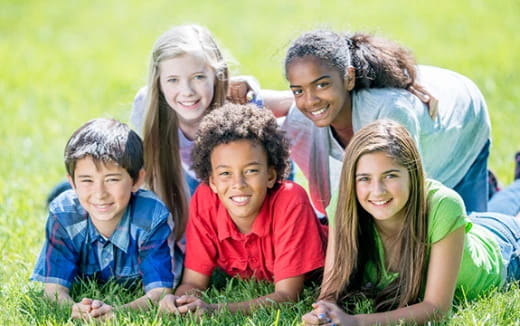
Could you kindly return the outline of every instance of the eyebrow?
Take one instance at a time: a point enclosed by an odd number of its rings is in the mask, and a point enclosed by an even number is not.
[[[244,166],[246,167],[254,165],[254,166],[263,165],[259,162],[257,161],[253,161],[248,163]],[[214,169],[224,168],[228,168],[230,167],[229,165],[221,164],[216,166],[215,165]]]
[[[122,173],[111,173],[103,176],[106,177],[114,177],[114,176],[118,177],[122,175]],[[92,175],[88,175],[82,174],[84,175],[77,175],[77,178],[92,178]]]
[[[316,79],[310,82],[310,84],[313,84],[323,79],[330,78],[332,77],[329,75],[324,75],[320,77],[319,77]],[[289,86],[290,88],[297,87],[301,87],[300,85],[296,85],[290,84]]]
[[[391,169],[386,171],[385,171],[381,174],[385,175],[384,174],[394,173],[397,172],[397,173],[401,173],[402,171],[398,169]],[[356,173],[355,176],[363,176],[370,175],[370,173]]]

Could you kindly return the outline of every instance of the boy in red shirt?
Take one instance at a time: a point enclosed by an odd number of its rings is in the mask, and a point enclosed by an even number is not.
[[[323,267],[326,242],[326,229],[320,225],[304,189],[295,183],[283,180],[288,168],[288,143],[271,112],[248,105],[227,104],[207,115],[200,125],[192,155],[193,169],[203,182],[197,189],[190,203],[190,213],[186,234],[186,248],[185,267],[182,280],[174,295],[167,295],[160,303],[160,311],[183,314],[196,309],[199,314],[212,312],[225,308],[232,312],[240,311],[247,313],[257,306],[297,300],[309,273]],[[248,301],[222,304],[209,304],[201,300],[197,295],[208,287],[212,271],[217,267],[229,275],[275,282],[274,292]]]

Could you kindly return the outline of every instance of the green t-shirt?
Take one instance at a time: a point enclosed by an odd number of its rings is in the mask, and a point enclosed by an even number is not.
[[[504,265],[500,249],[494,235],[484,227],[472,223],[465,213],[465,209],[461,198],[456,192],[433,180],[427,180],[427,195],[429,206],[428,217],[429,221],[428,236],[428,243],[433,244],[442,239],[461,226],[465,226],[465,236],[463,256],[456,286],[455,299],[474,299],[484,292],[502,284],[505,278]],[[384,249],[378,233],[375,228],[375,242],[378,249],[379,257],[379,262],[369,262],[365,269],[364,281],[374,284],[379,288],[384,288],[397,277],[398,273],[387,272],[384,266]],[[376,273],[375,264],[382,266],[383,274],[381,280],[376,280]]]

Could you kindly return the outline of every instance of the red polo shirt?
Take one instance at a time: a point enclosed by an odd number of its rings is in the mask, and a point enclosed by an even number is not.
[[[245,279],[253,277],[257,279],[275,282],[307,273],[323,266],[326,246],[326,235],[315,214],[304,189],[293,182],[285,181],[277,189],[268,191],[262,207],[253,224],[252,231],[244,235],[238,230],[218,196],[204,182],[199,186],[190,202],[189,217],[186,233],[186,248],[185,267],[200,273],[210,276],[214,268],[218,267],[231,276],[239,276]]]

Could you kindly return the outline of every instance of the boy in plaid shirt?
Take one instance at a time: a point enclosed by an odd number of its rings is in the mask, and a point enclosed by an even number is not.
[[[65,192],[51,202],[46,227],[46,238],[31,279],[44,282],[45,296],[60,303],[72,303],[71,318],[89,318],[104,319],[112,316],[115,308],[99,300],[84,298],[75,304],[69,293],[72,283],[79,278],[94,278],[101,282],[112,280],[129,284],[142,279],[145,295],[120,307],[134,309],[147,309],[152,303],[156,303],[165,294],[170,293],[175,281],[179,276],[172,272],[182,266],[183,255],[179,253],[172,237],[173,221],[166,207],[152,192],[140,189],[144,179],[143,158],[143,146],[140,137],[125,124],[109,119],[96,119],[86,123],[72,135],[65,148],[65,162],[69,181],[73,189]]]

